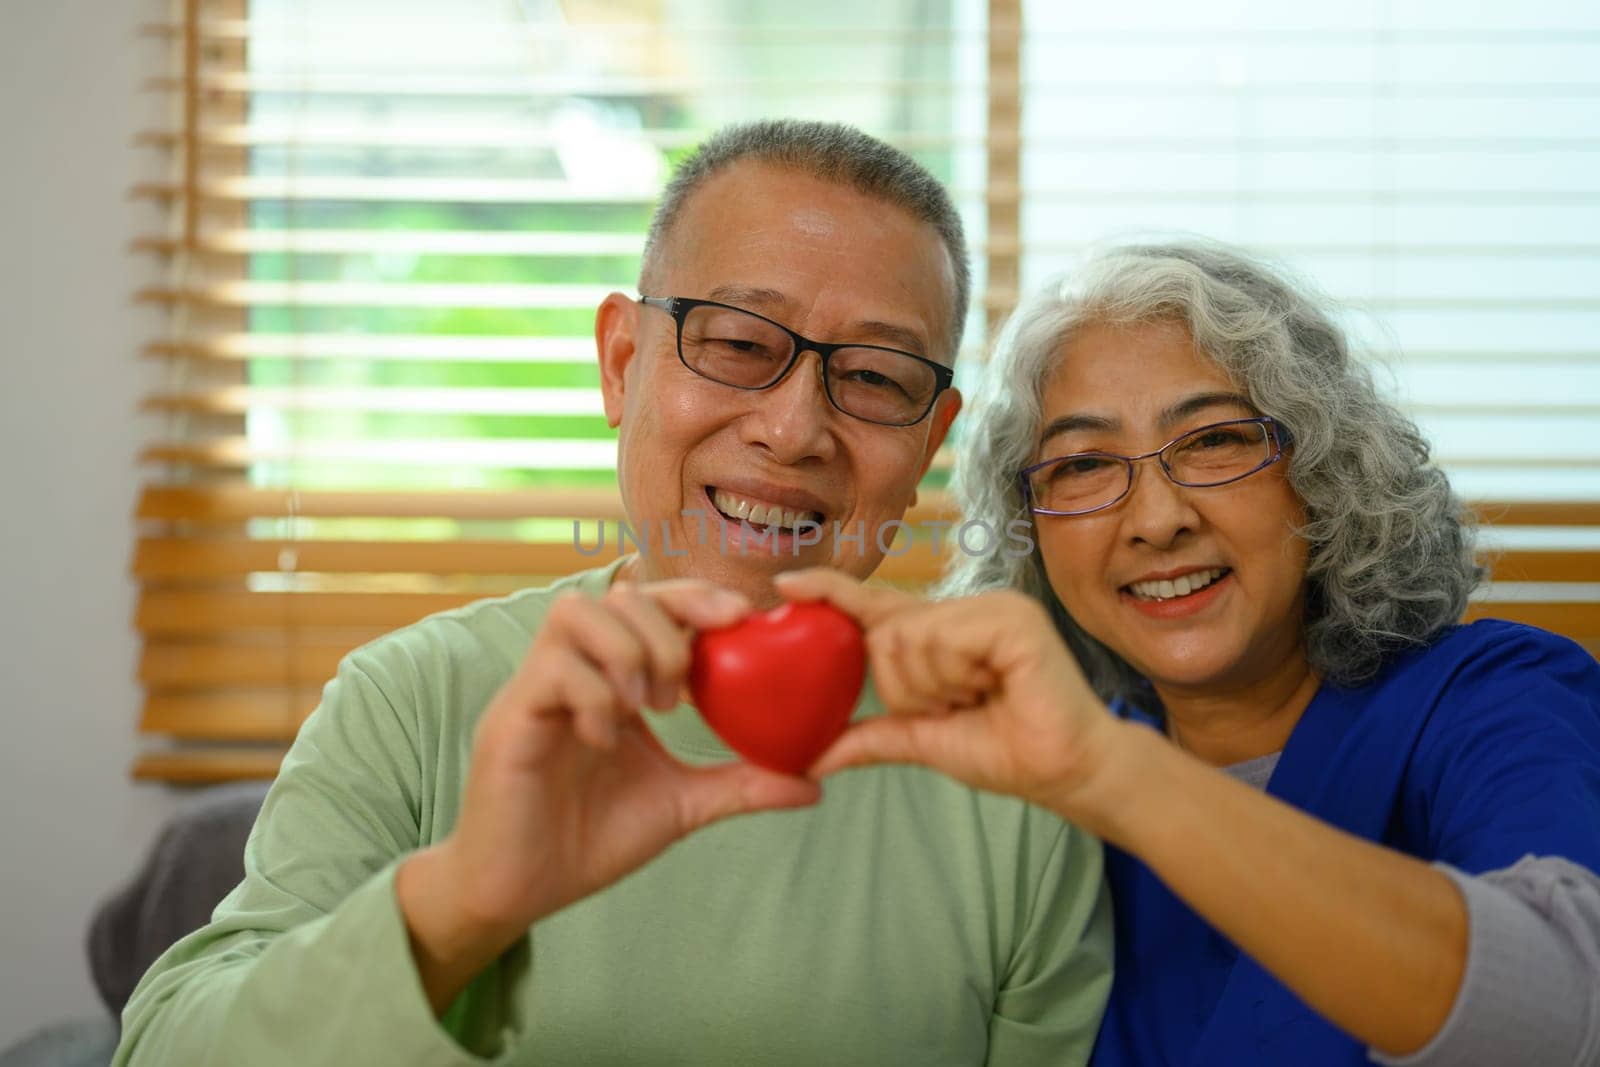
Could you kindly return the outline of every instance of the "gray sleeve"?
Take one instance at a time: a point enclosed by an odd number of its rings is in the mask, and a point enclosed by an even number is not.
[[[1466,902],[1469,919],[1468,958],[1462,984],[1447,1021],[1426,1047],[1404,1057],[1390,1057],[1369,1049],[1370,1059],[1390,1067],[1491,1067],[1512,1064],[1563,1066],[1600,1064],[1600,876],[1563,858],[1529,856],[1506,868],[1471,877],[1445,864],[1434,865],[1454,881]]]

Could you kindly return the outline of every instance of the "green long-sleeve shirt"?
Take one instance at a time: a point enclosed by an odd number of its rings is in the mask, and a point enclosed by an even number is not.
[[[286,758],[245,849],[245,879],[218,907],[210,924],[174,945],[144,977],[126,1008],[116,1064],[329,1067],[479,1064],[946,1064],[1065,1065],[1086,1062],[1110,984],[1110,925],[1098,844],[1084,833],[1016,800],[976,792],[919,768],[875,768],[835,776],[815,808],[738,817],[696,832],[617,884],[540,922],[466,989],[439,1022],[432,1016],[414,966],[392,882],[402,857],[447,835],[457,818],[477,717],[520,662],[552,599],[566,587],[601,593],[618,567],[614,564],[538,589],[440,614],[347,656]],[[710,763],[730,756],[690,707],[647,717],[667,749],[687,762]],[[857,715],[877,710],[870,691]]]

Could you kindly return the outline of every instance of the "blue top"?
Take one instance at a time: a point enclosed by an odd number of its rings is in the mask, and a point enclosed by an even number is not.
[[[1270,794],[1354,835],[1473,874],[1509,866],[1526,854],[1559,856],[1600,872],[1600,664],[1577,644],[1541,630],[1495,619],[1447,629],[1428,646],[1400,656],[1372,682],[1352,689],[1323,685],[1296,726],[1266,789]],[[1092,1060],[1099,1067],[1130,1065],[1229,1067],[1291,1063],[1305,1067],[1369,1063],[1365,1046],[1328,1023],[1179,900],[1138,859],[1108,846],[1106,859],[1116,918],[1116,972],[1112,995]]]

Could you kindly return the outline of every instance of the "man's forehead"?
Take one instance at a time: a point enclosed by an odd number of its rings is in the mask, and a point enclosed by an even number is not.
[[[838,230],[838,221],[832,214],[813,208],[801,207],[791,212],[789,220],[794,229],[809,236],[823,238],[832,237]]]
[[[834,307],[824,310],[829,335],[815,338],[830,341],[853,340],[899,348],[937,358],[954,282],[948,250],[936,227],[896,204],[844,184],[790,169],[745,160],[710,178],[692,194],[669,239],[675,247],[664,258],[679,290],[669,294],[717,301],[751,309],[803,332],[817,310],[818,284],[833,290]]]

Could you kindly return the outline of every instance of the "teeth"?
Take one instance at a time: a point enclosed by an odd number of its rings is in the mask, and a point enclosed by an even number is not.
[[[1138,599],[1153,600],[1165,600],[1189,595],[1215,582],[1225,572],[1226,568],[1213,568],[1208,570],[1194,572],[1175,579],[1133,583],[1128,588]]]
[[[749,501],[719,489],[714,492],[712,499],[715,507],[726,515],[757,525],[787,529],[793,531],[798,530],[800,524],[820,522],[820,516],[817,512],[789,510],[776,505],[768,505]]]

